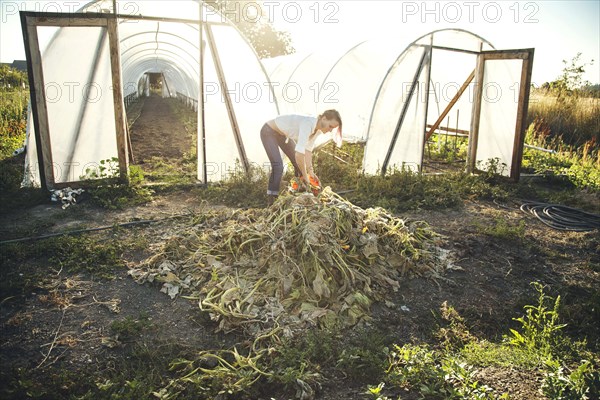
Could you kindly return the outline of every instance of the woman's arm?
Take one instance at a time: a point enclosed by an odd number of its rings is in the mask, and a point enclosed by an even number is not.
[[[312,151],[306,150],[305,152],[304,159],[305,157],[306,170],[309,176],[311,175],[315,175],[314,172],[312,161]]]
[[[308,154],[311,152],[306,151],[305,154],[299,152],[295,152],[295,154],[296,162],[299,168],[302,175],[302,179],[307,183],[309,183],[308,177],[307,164],[306,160],[307,160],[306,154]],[[311,168],[312,170],[312,165]]]
[[[314,177],[318,180],[314,171],[312,163],[312,151],[305,150],[305,154],[295,152],[296,162],[301,170],[302,176],[306,184],[310,184],[310,176]]]

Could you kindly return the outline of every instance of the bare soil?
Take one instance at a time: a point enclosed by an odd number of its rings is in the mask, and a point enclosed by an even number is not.
[[[187,131],[183,122],[172,111],[169,102],[175,102],[175,99],[164,99],[155,93],[143,100],[143,104],[138,116],[134,116],[133,124],[130,129],[131,145],[135,163],[143,164],[153,157],[160,157],[170,159],[179,159],[192,147],[191,133]]]
[[[457,268],[447,271],[444,280],[410,279],[402,282],[399,292],[389,292],[389,299],[399,307],[392,309],[376,303],[373,307],[373,319],[369,325],[384,333],[389,343],[431,342],[440,320],[435,316],[444,301],[453,306],[465,319],[471,334],[497,342],[515,324],[511,319],[522,315],[524,305],[535,303],[535,293],[529,283],[536,280],[548,286],[550,293],[563,297],[563,320],[568,323],[567,332],[574,339],[587,339],[589,347],[600,349],[600,272],[600,236],[598,232],[579,233],[553,230],[519,209],[517,205],[467,201],[461,209],[411,212],[399,217],[424,220],[437,232],[445,237],[446,246],[455,256]],[[190,355],[202,350],[230,348],[244,338],[215,333],[215,325],[201,313],[195,301],[178,297],[173,300],[159,290],[159,285],[139,285],[127,275],[127,269],[151,255],[161,243],[179,232],[188,219],[176,219],[90,234],[104,239],[142,237],[148,244],[147,248],[123,252],[124,267],[114,271],[114,279],[107,280],[90,273],[69,274],[56,264],[23,263],[17,268],[23,278],[42,275],[45,279],[28,283],[26,292],[0,294],[0,361],[2,368],[0,392],[10,399],[10,391],[23,376],[35,376],[41,381],[54,379],[62,374],[93,370],[106,375],[125,367],[132,351],[150,350],[151,354]],[[206,204],[198,199],[196,189],[157,195],[151,203],[119,211],[103,210],[84,202],[63,210],[56,204],[47,204],[0,215],[0,240],[54,233],[76,229],[106,226],[137,220],[159,219],[192,211],[200,214],[218,209],[227,212],[227,207]],[[140,162],[154,155],[178,157],[185,151],[169,133],[182,131],[177,122],[156,97],[150,97],[131,131],[134,153]],[[544,399],[540,391],[541,376],[513,369],[484,368],[478,372],[479,380],[500,392],[508,392],[511,399]],[[338,374],[333,366],[322,373],[327,379],[316,398],[332,400],[366,399],[366,384],[378,384]],[[499,218],[516,227],[523,220],[525,227],[523,238],[503,238],[485,232],[485,227],[495,226]],[[145,322],[140,332],[124,337],[115,334],[110,324],[128,319]],[[267,387],[262,398],[292,399],[295,393]],[[77,389],[66,384],[60,391],[42,398],[66,398]],[[416,393],[395,393],[405,399],[419,398]],[[3,269],[12,263],[2,255]],[[40,241],[29,241],[25,246],[38,246]],[[350,338],[356,332],[351,329],[345,333]]]

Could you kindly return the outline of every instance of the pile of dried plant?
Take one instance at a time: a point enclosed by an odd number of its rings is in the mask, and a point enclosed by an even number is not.
[[[128,273],[139,282],[161,282],[163,291],[174,297],[178,295],[197,300],[201,309],[208,312],[220,330],[242,332],[254,338],[247,358],[234,350],[225,362],[226,354],[208,356],[218,361],[219,368],[199,368],[205,378],[224,369],[233,373],[238,370],[236,359],[250,365],[245,383],[250,383],[267,373],[256,367],[260,356],[284,336],[292,336],[309,327],[338,328],[352,325],[369,317],[370,306],[375,301],[385,301],[388,306],[394,306],[385,295],[399,289],[399,280],[408,276],[441,277],[446,263],[445,252],[439,248],[439,237],[422,221],[407,222],[391,215],[381,208],[360,209],[326,188],[318,197],[309,194],[281,196],[271,208],[240,210],[228,217],[217,215],[170,239],[157,254]],[[195,370],[188,365],[191,374]]]

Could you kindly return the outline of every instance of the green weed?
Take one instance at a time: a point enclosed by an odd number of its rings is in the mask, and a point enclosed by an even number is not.
[[[479,225],[478,228],[480,230],[485,234],[501,240],[510,240],[514,241],[524,239],[526,224],[524,220],[520,220],[515,223],[511,223],[502,217],[499,216],[494,219],[494,224],[487,224],[483,226]]]
[[[582,360],[579,364],[572,368],[565,368],[559,361],[553,360],[546,360],[546,366],[547,370],[545,379],[542,385],[542,391],[549,399],[558,400],[583,400],[599,398],[600,393],[600,372],[596,366],[591,362],[587,360]]]
[[[504,341],[498,344],[476,338],[469,333],[462,318],[450,305],[442,304],[441,315],[448,327],[441,327],[437,335],[439,343],[437,348],[431,348],[427,345],[406,344],[402,346],[395,345],[389,355],[386,382],[394,387],[418,391],[424,397],[451,399],[489,399],[506,398],[506,394],[499,395],[476,380],[476,368],[494,366],[534,371],[542,370],[545,378],[540,388],[551,399],[596,399],[600,390],[600,375],[597,365],[591,360],[594,356],[585,349],[585,344],[573,342],[561,332],[566,325],[559,323],[560,296],[553,298],[547,295],[543,285],[534,281],[533,286],[538,296],[537,304],[524,306],[525,316],[513,319],[521,324],[521,329],[510,329],[510,334],[504,336]],[[382,400],[387,398],[381,396],[382,385],[369,388],[369,393],[374,397]]]
[[[567,145],[561,141],[560,136],[550,136],[550,128],[544,119],[533,120],[526,133],[526,141],[531,144],[553,150],[553,153],[543,152],[533,149],[525,149],[523,156],[523,170],[545,176],[548,181],[591,191],[597,193],[600,189],[600,152],[597,147],[598,139],[592,138],[578,147]],[[596,119],[600,116],[599,110]]]
[[[390,353],[388,373],[388,378],[391,383],[399,387],[407,389],[418,390],[423,397],[428,398],[461,399],[495,399],[505,397],[496,395],[491,388],[478,382],[475,377],[476,370],[471,366],[455,357],[439,351],[429,349],[427,345],[412,345],[408,344],[401,346],[395,345],[394,350]]]
[[[118,159],[114,158],[106,160],[101,160],[97,168],[86,170],[86,174],[81,177],[90,196],[91,202],[103,208],[112,209],[122,209],[127,207],[146,203],[152,201],[153,190],[147,187],[142,186],[144,179],[143,171],[138,166],[130,166],[129,173],[129,183],[121,183],[116,178],[119,174],[119,166]]]
[[[543,285],[534,281],[533,285],[538,294],[538,301],[537,305],[527,305],[524,307],[525,311],[525,315],[514,320],[521,324],[521,331],[514,329],[510,329],[510,334],[504,337],[511,345],[524,348],[539,355],[542,359],[547,359],[551,358],[556,354],[556,350],[561,343],[561,336],[560,331],[567,325],[558,323],[559,319],[560,295],[553,299],[545,294]]]
[[[448,350],[459,348],[461,348],[475,340],[475,337],[469,332],[464,319],[456,310],[445,301],[441,304],[439,316],[441,320],[440,326],[435,335],[441,345]]]
[[[0,90],[0,161],[12,156],[13,151],[23,146],[25,138],[27,111],[27,106],[29,98],[29,94],[28,90],[8,91]]]
[[[134,338],[140,334],[143,330],[148,328],[151,324],[148,316],[146,313],[142,313],[138,318],[134,318],[130,316],[126,317],[125,319],[113,321],[110,326],[111,331],[117,336],[119,340],[129,340]]]

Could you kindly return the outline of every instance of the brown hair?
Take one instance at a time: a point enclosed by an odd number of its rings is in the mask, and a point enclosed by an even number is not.
[[[340,114],[337,110],[333,109],[331,109],[323,112],[318,118],[319,120],[322,116],[329,120],[334,120],[338,122],[339,124],[338,131],[341,135],[342,131],[342,120]]]

